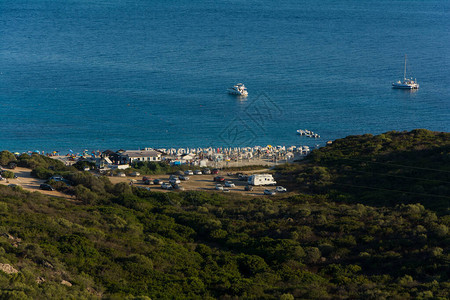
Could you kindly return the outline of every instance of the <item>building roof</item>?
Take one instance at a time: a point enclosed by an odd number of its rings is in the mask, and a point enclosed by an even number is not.
[[[158,151],[152,150],[127,150],[120,154],[123,156],[134,157],[158,157],[162,155],[162,153]]]
[[[118,153],[114,152],[111,150],[106,150],[102,152],[102,156],[105,157],[111,157],[115,159],[117,159],[120,155]]]
[[[106,150],[101,153],[109,156],[110,155],[117,155],[117,153],[112,151],[113,150]]]

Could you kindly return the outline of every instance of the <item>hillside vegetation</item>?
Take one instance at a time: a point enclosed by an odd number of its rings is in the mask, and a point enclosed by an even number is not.
[[[107,179],[57,165],[35,155],[27,160],[36,169],[65,172],[75,186],[67,188],[77,196],[71,201],[23,191],[20,187],[0,186],[0,271],[0,299],[57,299],[61,298],[94,299],[344,299],[352,298],[379,299],[448,299],[450,295],[449,264],[449,234],[450,218],[446,211],[437,211],[446,195],[433,172],[423,178],[430,180],[422,192],[404,193],[405,199],[391,194],[411,188],[406,180],[402,186],[389,186],[381,190],[373,189],[391,180],[379,175],[380,182],[373,183],[368,179],[383,171],[361,171],[361,161],[386,169],[396,165],[398,180],[409,177],[422,184],[428,181],[410,172],[413,167],[444,171],[449,169],[448,135],[419,130],[405,133],[386,133],[384,137],[367,135],[340,140],[313,153],[306,162],[280,167],[278,171],[298,192],[270,197],[249,197],[240,195],[193,191],[177,193],[157,193],[124,184],[112,185]],[[342,172],[341,160],[335,157],[339,151],[352,171]],[[378,151],[376,140],[391,139]],[[432,205],[435,198],[441,199],[437,206]],[[421,201],[415,201],[417,194],[422,194]],[[439,181],[449,181],[440,174]],[[359,186],[372,184],[361,191]],[[402,146],[401,139],[410,145]],[[423,138],[422,147],[417,141]],[[439,198],[427,194],[444,196]]]
[[[368,134],[361,136],[352,136],[334,141],[333,144],[314,151],[302,163],[279,166],[277,170],[290,187],[300,191],[310,193],[329,194],[334,200],[380,206],[394,206],[398,204],[419,203],[439,214],[448,214],[450,198],[450,134],[434,132],[422,129],[418,129],[410,132],[390,132],[376,136]]]

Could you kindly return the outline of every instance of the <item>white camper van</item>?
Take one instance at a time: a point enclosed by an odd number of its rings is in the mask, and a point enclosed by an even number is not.
[[[276,185],[276,182],[271,174],[257,174],[249,176],[248,180],[248,184],[251,185],[257,186],[258,185]]]

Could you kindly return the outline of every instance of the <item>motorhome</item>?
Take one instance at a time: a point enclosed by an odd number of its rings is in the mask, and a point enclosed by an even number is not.
[[[257,174],[249,176],[248,180],[248,184],[251,185],[257,186],[258,185],[276,185],[276,182],[271,174]]]

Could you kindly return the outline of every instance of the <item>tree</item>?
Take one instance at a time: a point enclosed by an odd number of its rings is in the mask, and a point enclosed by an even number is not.
[[[96,194],[87,188],[82,185],[77,185],[75,188],[75,194],[77,198],[85,204],[88,204],[95,203],[97,199],[97,194]]]
[[[317,262],[320,258],[321,257],[321,253],[319,249],[316,247],[305,247],[306,257],[306,261],[309,263],[313,263]]]
[[[8,164],[12,162],[16,162],[17,160],[15,156],[15,155],[8,151],[5,150],[0,152],[0,165],[4,166],[8,166]]]
[[[11,171],[5,170],[1,173],[1,177],[2,176],[5,178],[14,178],[15,174]]]

